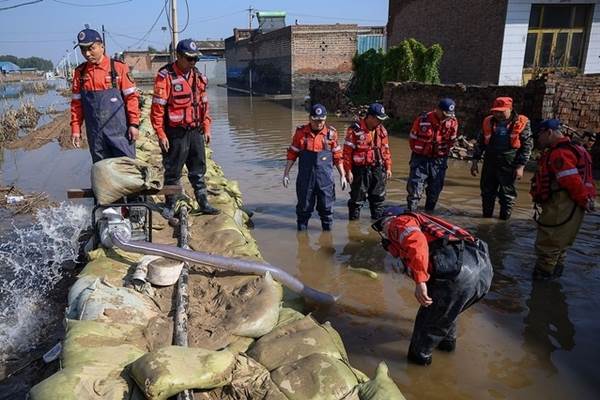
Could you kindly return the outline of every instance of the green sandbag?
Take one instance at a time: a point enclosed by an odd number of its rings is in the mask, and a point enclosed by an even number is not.
[[[92,189],[99,204],[106,205],[115,202],[123,197],[135,194],[148,189],[160,189],[162,185],[159,175],[156,174],[150,165],[144,162],[126,157],[116,157],[102,160],[93,164],[91,171],[91,175]]]
[[[163,400],[187,389],[210,389],[223,386],[230,382],[235,359],[229,350],[211,351],[199,348],[191,348],[175,346],[168,346],[146,354],[133,363],[130,368],[130,374],[149,400]]]
[[[195,399],[202,400],[254,400],[258,399],[265,400],[289,400],[281,392],[277,386],[271,379],[269,372],[261,365],[252,359],[242,354],[236,356],[231,382],[224,386],[207,392],[199,393],[195,393]]]
[[[253,344],[246,354],[248,354],[271,371],[281,366],[287,362],[300,359],[308,356],[312,354],[323,354],[328,355],[334,358],[346,360],[345,351],[341,351],[337,342],[340,338],[332,338],[330,331],[317,323],[310,315],[304,318],[278,327],[268,334],[262,337]]]
[[[278,385],[280,390],[291,400],[339,400],[351,393],[353,389],[358,383],[356,377],[346,362],[337,359],[324,354],[313,354],[297,361],[285,364],[271,373],[272,380]]]
[[[126,323],[146,326],[150,319],[158,316],[160,312],[156,305],[145,296],[139,293],[134,290],[122,287],[114,287],[96,279],[94,282],[80,292],[79,296],[70,305],[68,311],[68,318],[83,320],[92,320],[110,323]]]
[[[358,389],[360,400],[406,400],[397,386],[389,376],[389,371],[387,366],[384,362],[380,362],[376,370],[376,374],[374,379],[359,385]]]
[[[230,308],[223,322],[226,328],[234,335],[255,338],[260,337],[272,331],[279,319],[279,313],[283,290],[281,284],[274,281],[270,273],[267,272],[264,277],[256,277],[244,285],[234,290]]]
[[[83,365],[76,367],[66,368],[56,373],[34,386],[29,393],[31,400],[143,400],[135,388],[135,384],[119,370],[114,370],[112,366]]]
[[[123,324],[110,324],[93,321],[85,321],[67,320],[67,330],[61,357],[63,368],[76,368],[86,365],[104,364],[116,370],[120,370],[146,353],[146,346],[141,328],[135,325]]]
[[[278,327],[282,326],[287,324],[304,318],[305,316],[301,313],[291,308],[286,307],[282,307],[280,311],[277,326]]]

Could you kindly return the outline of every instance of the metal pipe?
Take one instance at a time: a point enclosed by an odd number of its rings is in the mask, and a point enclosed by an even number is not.
[[[169,245],[136,241],[125,241],[120,231],[116,230],[110,233],[112,242],[116,247],[126,251],[139,253],[156,255],[191,263],[198,263],[212,266],[216,268],[247,274],[258,274],[262,275],[269,271],[273,278],[293,291],[313,301],[324,304],[334,304],[340,296],[336,296],[316,290],[306,285],[290,274],[276,267],[269,264],[232,258],[184,249]]]

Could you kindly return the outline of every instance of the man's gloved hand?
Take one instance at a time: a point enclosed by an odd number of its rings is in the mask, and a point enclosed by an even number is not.
[[[282,181],[283,187],[286,188],[288,187],[289,183],[289,177],[288,175],[284,175]]]
[[[340,183],[342,191],[343,191],[347,188],[348,184],[348,181],[347,181],[345,176],[341,175],[340,178]]]
[[[391,243],[391,241],[387,239],[383,238],[381,240],[381,244],[384,249],[384,250],[388,251],[388,249]]]

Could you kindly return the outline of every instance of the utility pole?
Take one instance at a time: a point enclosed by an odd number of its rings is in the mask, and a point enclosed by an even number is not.
[[[177,7],[176,0],[171,0],[171,17],[172,21],[171,25],[172,29],[172,43],[171,45],[172,49],[171,53],[172,61],[174,62],[176,58],[176,48],[178,41],[178,34],[177,11]]]
[[[253,14],[253,10],[254,11],[256,10],[250,5],[248,9],[247,8],[248,14],[248,29],[251,30]]]
[[[107,45],[106,47],[105,32],[105,28],[103,23],[102,26],[102,39],[104,46],[104,53],[106,56],[106,49]]]

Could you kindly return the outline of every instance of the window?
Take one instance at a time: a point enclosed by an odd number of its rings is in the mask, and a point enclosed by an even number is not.
[[[549,70],[553,69],[572,70],[581,69],[586,35],[589,29],[593,6],[589,4],[576,4],[572,5],[556,4],[551,5],[543,4],[533,4],[531,10],[524,62],[525,75],[531,75],[534,69]]]

